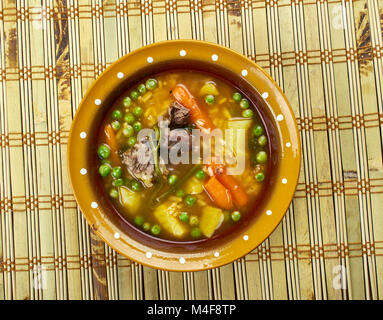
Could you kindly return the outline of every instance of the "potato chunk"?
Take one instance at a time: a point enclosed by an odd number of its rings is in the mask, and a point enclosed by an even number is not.
[[[200,91],[200,95],[203,96],[208,95],[212,95],[216,96],[220,94],[219,93],[214,83],[212,82],[207,82],[201,87]]]
[[[142,198],[140,194],[132,191],[129,189],[123,186],[122,185],[119,189],[120,196],[120,200],[123,206],[128,210],[130,214],[135,214],[140,207]]]
[[[156,208],[154,212],[155,217],[163,228],[174,236],[180,238],[186,233],[186,229],[179,220],[178,217],[180,210],[180,205],[177,203],[167,201]]]
[[[186,182],[183,188],[186,194],[199,194],[203,192],[203,185],[202,181],[197,179],[196,177],[192,177]]]
[[[224,219],[224,215],[222,210],[211,206],[207,206],[202,209],[202,215],[200,221],[200,229],[203,234],[207,237],[210,238],[214,233],[221,225]]]

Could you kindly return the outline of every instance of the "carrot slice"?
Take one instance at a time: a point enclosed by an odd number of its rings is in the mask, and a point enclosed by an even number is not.
[[[243,206],[247,204],[248,200],[248,196],[244,189],[240,186],[234,177],[226,173],[226,168],[222,165],[213,165],[213,171],[216,177],[231,193],[233,197],[235,204],[239,206]]]
[[[196,126],[202,130],[209,132],[215,128],[215,127],[211,120],[208,116],[198,105],[196,101],[192,95],[184,85],[178,84],[172,91],[174,98],[181,104],[185,107],[189,109],[190,113],[191,119]]]
[[[104,129],[104,131],[106,139],[106,144],[110,147],[111,151],[111,159],[112,165],[117,165],[119,161],[119,158],[117,152],[117,142],[114,130],[113,129],[110,124],[107,124]]]
[[[233,208],[233,204],[232,197],[229,190],[223,185],[221,184],[215,176],[213,176],[209,178],[209,180],[205,183],[204,187],[206,191],[215,204],[220,208],[229,210]]]
[[[215,128],[214,125],[208,116],[198,105],[195,99],[184,85],[178,84],[172,91],[174,98],[190,111],[191,119],[196,126],[201,129],[209,132]],[[217,179],[214,180],[210,179],[207,184],[218,184],[227,190],[221,193],[218,201],[220,201],[224,198],[227,199],[221,202],[228,206],[227,201],[229,195],[230,201],[232,201],[230,193],[233,195],[234,201],[238,206],[244,206],[248,201],[248,197],[246,193],[237,182],[234,177],[227,175],[225,166],[215,167],[213,163],[213,168]],[[213,200],[215,200],[214,195],[216,191],[211,190],[212,194],[207,190]],[[227,192],[228,196],[225,196]]]

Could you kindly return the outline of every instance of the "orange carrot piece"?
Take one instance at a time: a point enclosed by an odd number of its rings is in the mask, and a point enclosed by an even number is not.
[[[117,142],[114,130],[113,129],[110,124],[107,124],[104,129],[104,131],[106,139],[105,141],[108,146],[110,147],[111,151],[111,159],[112,165],[117,165],[119,161],[118,155],[117,152]]]
[[[229,190],[222,185],[217,179],[215,176],[213,176],[209,178],[209,180],[205,183],[204,187],[210,197],[217,206],[223,209],[225,209],[229,210],[233,208],[233,204],[232,197]]]
[[[226,168],[222,165],[214,165],[213,170],[214,173],[216,178],[230,191],[233,197],[234,202],[239,206],[243,206],[247,204],[248,200],[248,196],[244,189],[240,186],[234,177],[226,173]]]
[[[195,125],[199,128],[211,132],[215,127],[211,120],[208,116],[198,105],[195,99],[184,85],[178,84],[172,91],[174,98],[181,104],[185,107],[189,109],[190,113],[191,119]]]
[[[190,110],[191,120],[195,123],[198,128],[203,129],[210,131],[214,129],[215,127],[211,120],[199,106],[194,98],[185,86],[178,84],[172,91],[173,95],[177,101]],[[219,181],[217,181],[220,185],[223,184],[223,187],[227,187],[231,202],[230,192],[232,193],[235,203],[239,206],[244,206],[248,201],[248,197],[246,193],[237,182],[234,177],[230,176],[226,174],[226,169],[222,164],[220,172],[214,172]],[[216,169],[219,167],[214,167],[214,163],[212,168]],[[210,194],[213,199],[214,200],[213,196]],[[207,182],[209,183],[211,179]]]

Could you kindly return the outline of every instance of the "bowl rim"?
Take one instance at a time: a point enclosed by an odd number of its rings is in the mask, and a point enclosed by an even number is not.
[[[199,40],[167,40],[148,45],[137,49],[120,58],[105,69],[91,84],[82,98],[72,122],[68,140],[67,154],[68,168],[72,189],[78,206],[89,224],[99,237],[115,250],[129,259],[146,266],[168,271],[200,271],[222,266],[232,262],[244,256],[259,246],[277,227],[283,218],[292,200],[299,178],[301,158],[301,147],[298,126],[291,106],[278,84],[259,66],[247,57],[229,48],[210,42]],[[91,108],[102,106],[102,97],[109,94],[100,94],[100,83],[108,78],[109,82],[101,87],[107,91],[116,87],[118,83],[129,75],[124,66],[131,58],[138,62],[137,70],[148,64],[183,58],[188,59],[193,58],[205,63],[218,63],[231,70],[238,73],[261,93],[275,119],[273,119],[278,130],[281,152],[280,166],[277,175],[281,180],[275,188],[284,197],[274,200],[274,205],[264,212],[258,221],[248,226],[247,230],[236,236],[231,243],[217,249],[197,253],[187,252],[180,254],[151,248],[128,237],[115,225],[108,225],[109,221],[107,216],[103,212],[103,208],[99,207],[96,200],[92,201],[85,196],[95,196],[87,174],[82,172],[87,161],[87,155],[73,151],[80,147],[87,145],[86,133],[92,121],[81,127],[79,123],[86,113],[92,114]],[[266,220],[267,228],[254,227],[259,224]],[[232,63],[235,61],[242,62],[237,64]],[[255,230],[260,234],[254,234]]]

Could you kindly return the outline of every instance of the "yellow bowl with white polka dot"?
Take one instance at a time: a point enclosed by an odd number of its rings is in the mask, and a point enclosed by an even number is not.
[[[157,43],[136,50],[121,58],[105,70],[89,88],[80,105],[73,121],[68,144],[68,158],[70,178],[77,203],[92,229],[112,248],[128,258],[144,265],[165,270],[178,271],[193,271],[209,269],[227,264],[249,253],[264,241],[279,224],[290,204],[297,184],[300,167],[301,149],[297,124],[290,106],[282,91],[271,77],[250,59],[230,49],[208,42],[192,40],[176,40]],[[208,72],[225,79],[243,91],[258,108],[264,119],[267,129],[272,132],[273,168],[266,195],[259,203],[253,213],[247,217],[248,221],[228,235],[196,243],[155,240],[140,233],[119,215],[115,215],[115,210],[108,202],[97,179],[97,165],[95,161],[96,139],[101,121],[115,99],[127,88],[147,76],[174,68],[193,69]]]

